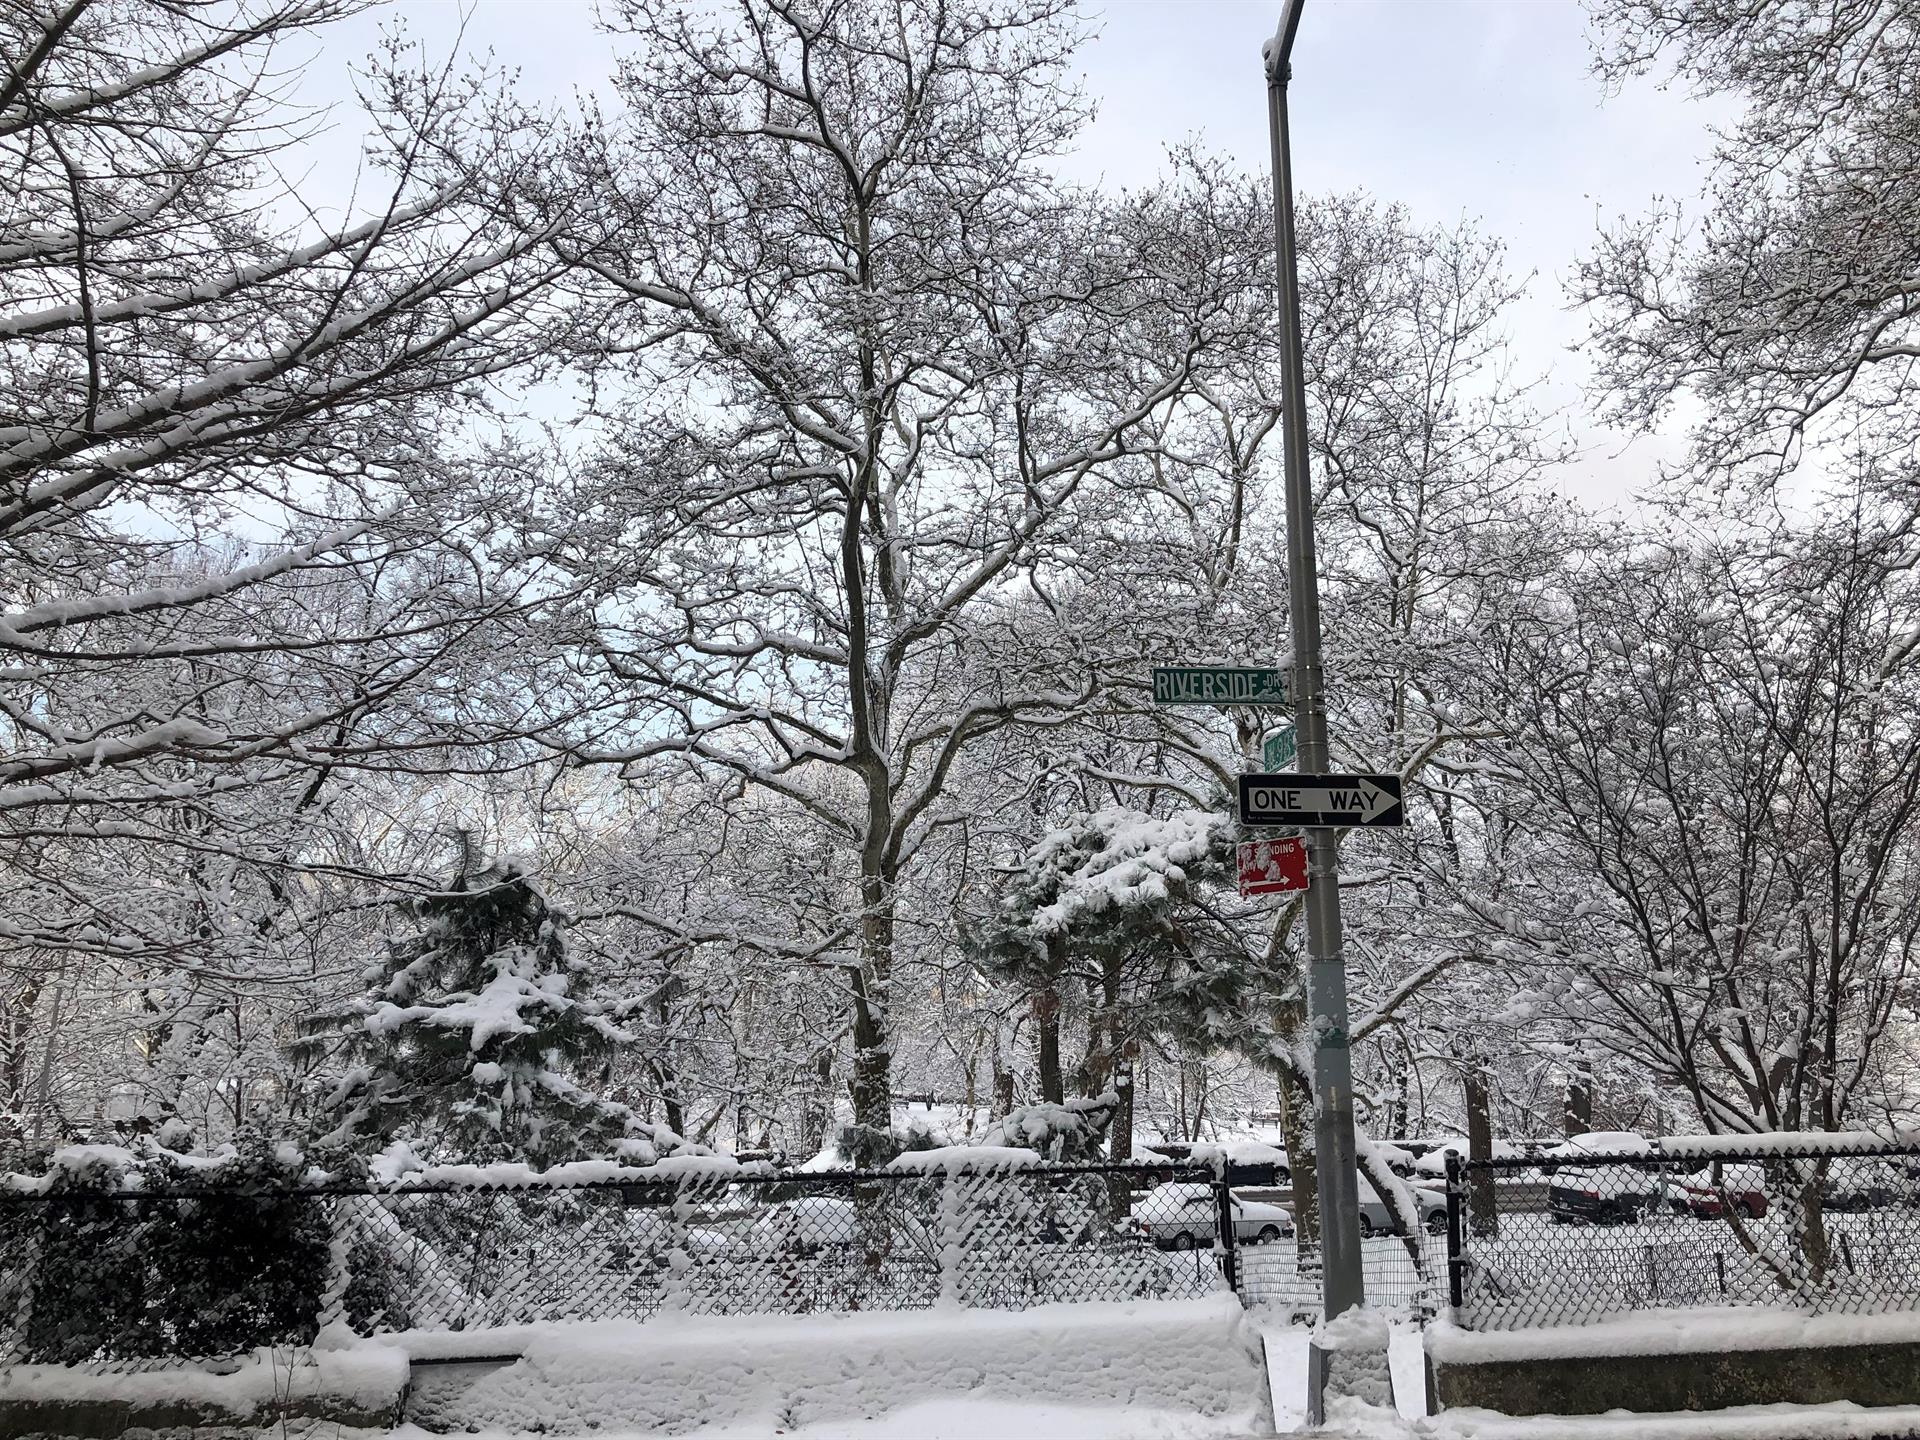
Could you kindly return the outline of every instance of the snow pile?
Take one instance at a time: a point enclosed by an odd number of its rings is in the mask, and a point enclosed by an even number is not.
[[[362,1413],[397,1409],[410,1372],[405,1352],[385,1345],[362,1344],[343,1350],[259,1349],[240,1359],[227,1374],[193,1366],[127,1373],[96,1373],[65,1365],[22,1364],[0,1367],[0,1403],[72,1404],[94,1402],[143,1406],[189,1406],[213,1414],[249,1419],[324,1396]]]
[[[760,1173],[769,1168],[763,1165],[744,1166],[729,1156],[717,1155],[659,1125],[644,1125],[615,1144],[617,1159],[590,1159],[556,1164],[544,1169],[513,1160],[487,1164],[429,1163],[406,1141],[394,1141],[369,1161],[368,1175],[376,1184],[394,1186],[440,1185],[479,1190],[559,1188],[588,1184],[666,1182],[718,1184],[746,1173]]]
[[[1391,1331],[1385,1316],[1378,1311],[1355,1307],[1316,1326],[1313,1344],[1328,1355],[1326,1390],[1331,1416],[1333,1398],[1339,1397],[1363,1406],[1393,1411],[1393,1397],[1388,1355]]]
[[[1110,1090],[1097,1097],[1072,1099],[1062,1103],[1043,1102],[1017,1107],[987,1129],[973,1150],[1013,1148],[1031,1151],[1051,1161],[1084,1161],[1100,1159],[1101,1145],[1120,1103],[1117,1094]]]
[[[152,1137],[140,1137],[128,1146],[108,1144],[77,1144],[57,1148],[47,1155],[43,1174],[0,1173],[0,1191],[22,1194],[40,1194],[66,1190],[109,1191],[162,1189],[179,1185],[235,1187],[296,1184],[310,1174],[300,1149],[288,1141],[272,1142],[251,1136],[244,1150],[229,1143],[206,1155],[169,1148]]]
[[[599,1429],[684,1434],[709,1426],[797,1426],[864,1419],[943,1398],[1074,1406],[1149,1408],[1217,1422],[1216,1434],[1249,1433],[1271,1424],[1258,1339],[1233,1296],[1188,1301],[1044,1306],[1020,1313],[977,1312],[795,1317],[677,1318],[671,1327],[620,1322],[527,1328],[493,1337],[522,1347],[522,1358],[459,1391],[435,1396],[431,1412],[409,1417],[431,1429],[457,1432],[468,1427],[573,1434]],[[436,1336],[406,1334],[393,1343],[431,1353]]]

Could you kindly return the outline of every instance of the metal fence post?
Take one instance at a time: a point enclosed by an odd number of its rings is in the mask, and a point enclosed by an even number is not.
[[[1239,1272],[1233,1211],[1233,1196],[1223,1170],[1214,1180],[1217,1229],[1217,1243],[1221,1251],[1221,1271],[1230,1289],[1239,1294]]]
[[[1449,1294],[1449,1304],[1457,1310],[1464,1302],[1465,1240],[1465,1220],[1464,1207],[1465,1169],[1462,1158],[1456,1150],[1446,1152],[1445,1169],[1447,1211],[1447,1259]]]

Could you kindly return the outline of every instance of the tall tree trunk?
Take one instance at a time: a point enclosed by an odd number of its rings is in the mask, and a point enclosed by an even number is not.
[[[1054,987],[1050,986],[1035,993],[1032,998],[1032,1011],[1036,1029],[1036,1045],[1041,1101],[1059,1104],[1064,1102],[1064,1085],[1060,1058],[1059,995]]]
[[[676,1059],[674,1002],[680,987],[675,974],[664,970],[654,993],[654,1017],[661,1033],[658,1054],[650,1060],[662,1101],[666,1126],[677,1134],[686,1135],[686,1120]]]
[[[1113,1078],[1113,1088],[1118,1100],[1111,1126],[1109,1155],[1116,1162],[1132,1160],[1134,1153],[1133,1141],[1135,1120],[1134,1051],[1137,1047],[1129,1043],[1123,1048],[1116,1061]]]
[[[1003,1052],[1001,1017],[995,1016],[992,1032],[992,1043],[990,1056],[992,1069],[992,1087],[990,1119],[997,1120],[1005,1116],[1013,1107],[1015,1078]]]
[[[995,1075],[991,1118],[996,1120],[1004,1117],[1013,1108],[1015,1096],[1015,1077],[1010,1070],[999,1070]]]
[[[833,1096],[833,1070],[836,1048],[833,1044],[822,1045],[812,1060],[815,1082],[810,1093],[802,1101],[802,1141],[808,1154],[815,1154],[826,1144],[832,1124]]]
[[[855,1123],[880,1132],[891,1130],[891,1047],[888,1004],[894,941],[894,877],[876,860],[863,880],[860,965],[854,974],[853,1059],[850,1093]]]
[[[1410,1079],[1411,1063],[1396,1068],[1394,1085],[1388,1109],[1386,1139],[1406,1138],[1410,1104]]]
[[[1463,1062],[1462,1081],[1467,1119],[1469,1160],[1483,1162],[1492,1159],[1489,1080],[1481,1056],[1471,1056]],[[1469,1172],[1469,1220],[1473,1234],[1491,1237],[1498,1233],[1498,1219],[1495,1209],[1496,1190],[1493,1171],[1481,1168]]]
[[[1569,1138],[1588,1133],[1592,1127],[1592,1078],[1590,1066],[1583,1060],[1577,1063],[1567,1078],[1564,1092],[1563,1115],[1564,1135]]]
[[[24,1115],[27,1109],[28,1069],[28,1049],[34,1011],[44,987],[44,975],[29,974],[18,991],[9,999],[0,1004],[0,1108],[17,1115]]]
[[[1298,1084],[1289,1069],[1278,1072],[1277,1088],[1282,1134],[1289,1165],[1297,1252],[1303,1267],[1310,1260],[1317,1268],[1320,1254],[1320,1232],[1311,1094]]]

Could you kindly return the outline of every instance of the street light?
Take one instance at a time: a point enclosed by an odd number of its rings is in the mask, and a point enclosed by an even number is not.
[[[1289,585],[1293,642],[1298,774],[1326,774],[1329,769],[1311,492],[1306,443],[1306,409],[1287,108],[1290,55],[1305,0],[1288,0],[1279,28],[1262,49],[1267,74],[1273,167],[1276,254],[1283,353],[1282,408]],[[1329,1319],[1364,1302],[1353,1120],[1349,1026],[1338,890],[1338,858],[1334,829],[1307,829],[1309,882],[1305,903],[1308,931],[1307,993],[1313,1053],[1315,1157],[1322,1243],[1324,1316]]]

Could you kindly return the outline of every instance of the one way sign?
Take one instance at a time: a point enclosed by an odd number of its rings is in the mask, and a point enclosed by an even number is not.
[[[1275,774],[1244,774],[1238,777],[1238,806],[1240,823],[1250,826],[1345,827],[1360,826],[1397,827],[1405,824],[1401,778],[1396,775],[1304,775],[1279,773]]]

